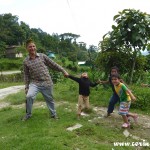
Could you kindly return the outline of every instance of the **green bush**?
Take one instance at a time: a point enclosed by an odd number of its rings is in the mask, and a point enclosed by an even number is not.
[[[143,88],[139,86],[135,86],[131,89],[133,89],[133,94],[135,95],[136,99],[135,103],[132,103],[131,107],[134,108],[136,108],[142,110],[148,110],[150,107],[150,88],[146,87],[143,87]]]
[[[17,73],[15,74],[11,74],[5,75],[1,74],[0,77],[0,82],[23,82],[23,75],[21,73]]]
[[[20,58],[18,59],[8,59],[4,58],[6,59],[1,59],[0,62],[0,71],[13,70],[20,70],[21,67],[23,63],[22,57],[20,60]]]
[[[60,81],[64,78],[63,77],[62,73],[51,70],[50,69],[50,74],[53,82],[56,83],[59,81]]]
[[[68,64],[69,65],[65,68],[71,69],[69,70],[76,72],[78,71],[78,67],[76,65]]]

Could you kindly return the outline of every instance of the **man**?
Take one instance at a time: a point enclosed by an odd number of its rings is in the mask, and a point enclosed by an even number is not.
[[[29,54],[25,59],[23,63],[24,71],[25,88],[26,98],[26,114],[23,120],[27,120],[27,119],[31,118],[32,114],[32,106],[38,92],[41,92],[51,113],[51,117],[55,119],[57,118],[56,113],[53,96],[52,93],[53,87],[53,83],[51,77],[49,73],[48,67],[54,70],[62,72],[65,75],[63,76],[68,76],[68,74],[64,69],[49,58],[44,54],[40,53],[37,53],[36,45],[35,45],[34,41],[30,40],[29,39],[26,43],[26,47]]]

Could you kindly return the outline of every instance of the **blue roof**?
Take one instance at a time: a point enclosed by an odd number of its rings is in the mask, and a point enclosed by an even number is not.
[[[47,57],[54,58],[56,57],[55,54],[51,53],[47,55],[49,56]]]

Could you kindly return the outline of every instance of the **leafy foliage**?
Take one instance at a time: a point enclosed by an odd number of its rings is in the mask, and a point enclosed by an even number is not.
[[[66,57],[70,58],[73,62],[83,59],[84,59],[85,62],[87,58],[86,52],[87,52],[86,44],[83,42],[77,43],[76,41],[81,36],[76,34],[70,33],[65,33],[58,35],[56,32],[51,35],[43,31],[39,28],[32,28],[24,22],[22,20],[19,24],[18,20],[18,16],[14,16],[10,13],[8,14],[4,14],[0,15],[0,32],[1,30],[0,39],[0,57],[5,57],[5,51],[6,47],[14,45],[16,45],[22,47],[17,49],[17,52],[23,52],[23,47],[25,47],[26,40],[32,38],[35,42],[38,49],[38,52],[47,53],[47,51],[51,51],[57,54],[62,58],[62,57]],[[83,57],[79,56],[81,53]]]
[[[13,83],[18,82],[23,82],[23,75],[21,73],[17,73],[15,74],[3,75],[2,73],[0,76],[0,81],[4,83],[7,82]]]
[[[131,107],[132,105],[132,109],[133,108],[139,109],[145,111],[149,109],[150,107],[150,100],[149,102],[150,96],[150,88],[145,88],[147,87],[144,88],[136,86],[132,87],[132,89],[133,90],[135,94],[137,99],[135,103],[132,103]]]
[[[146,50],[144,49],[148,48],[150,37],[150,27],[149,29],[150,23],[150,15],[139,11],[140,10],[128,9],[124,9],[124,10],[115,16],[114,15],[114,20],[116,24],[112,26],[113,31],[109,32],[105,35],[104,34],[103,40],[99,45],[101,49],[100,55],[99,58],[100,62],[107,61],[107,63],[109,60],[109,66],[116,64],[118,65],[119,60],[120,61],[119,66],[123,66],[120,68],[125,71],[127,71],[125,68],[129,68],[128,72],[130,72],[130,83],[132,82],[133,76],[133,72],[135,72],[137,68],[135,67],[137,66],[143,69],[145,65],[146,62],[143,57],[143,63],[139,63],[137,62],[141,57],[141,50]],[[117,59],[113,59],[113,54],[115,54]],[[104,66],[99,63],[103,68],[107,66],[106,65]],[[108,61],[105,56],[103,59],[104,55],[107,56]],[[103,54],[106,53],[107,51],[107,54]],[[111,60],[108,59],[112,58],[111,59]]]
[[[23,60],[19,58],[17,59],[8,59],[4,58],[0,60],[0,71],[12,70],[16,69],[14,70],[19,69],[17,70],[21,69]]]

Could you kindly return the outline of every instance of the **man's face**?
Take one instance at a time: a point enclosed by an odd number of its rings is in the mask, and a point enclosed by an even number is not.
[[[111,79],[114,86],[115,84],[115,86],[118,85],[120,83],[119,79],[115,77],[111,77],[113,78]]]
[[[29,43],[27,47],[27,49],[29,53],[29,55],[35,55],[36,53],[36,45],[33,43]]]

